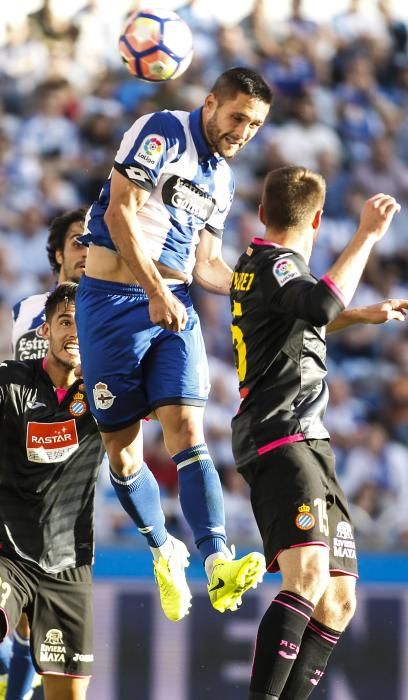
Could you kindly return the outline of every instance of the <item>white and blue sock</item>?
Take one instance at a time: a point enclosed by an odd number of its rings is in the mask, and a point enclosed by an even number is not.
[[[6,696],[6,700],[23,700],[30,691],[36,672],[32,661],[30,649],[30,640],[22,637],[15,631],[13,637],[12,653],[10,661],[8,684]]]
[[[138,472],[128,477],[120,477],[110,469],[110,479],[122,506],[136,525],[139,531],[146,539],[150,547],[159,548],[164,544],[168,536],[165,525],[165,520],[160,500],[160,492],[158,484],[148,466],[144,463]]]
[[[204,562],[210,555],[224,551],[230,557],[226,544],[224,502],[221,484],[218,473],[209,454],[207,445],[203,443],[183,450],[172,457],[177,466],[180,502],[183,513],[193,533],[195,543]]]

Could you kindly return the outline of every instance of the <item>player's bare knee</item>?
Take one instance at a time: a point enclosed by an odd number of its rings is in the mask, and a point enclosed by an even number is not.
[[[111,469],[116,474],[121,477],[125,477],[130,476],[138,472],[141,468],[144,461],[134,454],[134,452],[125,448],[120,448],[120,446],[112,446],[112,448],[107,452]]]
[[[141,435],[139,432],[139,423],[127,429],[110,433],[102,433],[103,442],[109,461],[112,471],[120,477],[126,477],[134,474],[141,469],[143,462],[143,445]]]
[[[292,590],[313,603],[316,604],[324,594],[329,584],[330,578],[328,569],[324,566],[318,557],[313,557],[300,569],[295,573],[292,572],[288,577],[283,574],[283,581],[282,588],[285,590]]]
[[[165,445],[170,455],[173,455],[181,451],[202,443],[205,441],[203,434],[201,425],[197,425],[197,421],[188,418],[178,420],[177,426],[173,430],[165,432]]]
[[[299,593],[308,600],[315,603],[322,597],[329,584],[330,579],[328,570],[321,566],[319,561],[313,560],[306,569],[302,572],[301,583],[302,591]]]
[[[74,678],[51,675],[45,675],[43,678],[43,683],[45,700],[86,700],[87,690],[89,683],[89,678]]]
[[[342,631],[346,628],[355,613],[356,605],[355,584],[354,580],[343,576],[343,580],[334,578],[331,580],[330,585],[321,599],[315,611],[316,616],[321,622],[334,629]]]
[[[356,609],[356,597],[354,593],[349,592],[348,594],[339,595],[332,601],[331,616],[331,622],[330,626],[337,630],[344,630],[352,619]]]

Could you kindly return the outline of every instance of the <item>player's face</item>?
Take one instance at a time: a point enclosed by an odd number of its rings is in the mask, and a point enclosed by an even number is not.
[[[75,307],[72,303],[67,305],[60,303],[51,318],[49,323],[44,324],[43,335],[49,342],[48,354],[52,356],[53,360],[67,368],[72,369],[80,363],[79,349],[76,324],[75,323]]]
[[[67,232],[63,250],[56,253],[56,258],[61,267],[59,279],[59,283],[68,282],[74,282],[78,283],[85,270],[85,266],[88,249],[87,247],[77,242],[76,238],[84,233],[84,226],[83,222],[79,221],[71,224]]]
[[[234,157],[248,141],[252,139],[264,122],[269,111],[269,105],[262,101],[239,92],[235,97],[220,104],[212,93],[207,97],[203,113],[203,125],[206,138],[213,151],[228,159]]]

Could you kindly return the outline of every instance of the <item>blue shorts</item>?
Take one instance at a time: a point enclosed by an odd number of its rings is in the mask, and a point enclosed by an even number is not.
[[[207,400],[210,386],[207,359],[199,320],[188,291],[188,286],[183,283],[171,285],[170,289],[186,307],[188,320],[185,329],[178,333],[165,330],[150,322],[147,295],[141,287],[108,282],[84,276],[80,280],[76,298],[76,319],[80,350],[82,371],[91,409],[102,431],[108,432],[127,427],[160,406],[180,404],[203,406]]]

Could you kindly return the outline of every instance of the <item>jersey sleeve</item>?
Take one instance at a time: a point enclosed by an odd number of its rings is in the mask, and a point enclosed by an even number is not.
[[[213,235],[221,239],[223,236],[225,221],[231,207],[235,191],[235,181],[231,170],[227,164],[225,164],[226,172],[221,171],[221,185],[219,188],[219,193],[217,196],[217,205],[206,224],[205,228]]]
[[[182,125],[176,117],[169,112],[164,111],[151,114],[137,120],[124,135],[114,163],[114,168],[141,188],[150,192],[155,188],[159,177],[167,162],[177,161],[186,148],[186,136]]]
[[[10,382],[14,380],[12,366],[6,361],[2,361],[4,362],[0,362],[0,416],[3,411],[3,407],[9,390]]]
[[[345,300],[340,291],[330,279],[326,276],[318,281],[313,277],[303,259],[299,256],[286,251],[283,255],[273,258],[270,265],[264,268],[262,276],[263,293],[267,301],[272,307],[274,313],[290,314],[317,327],[325,326],[333,320],[345,307]]]

